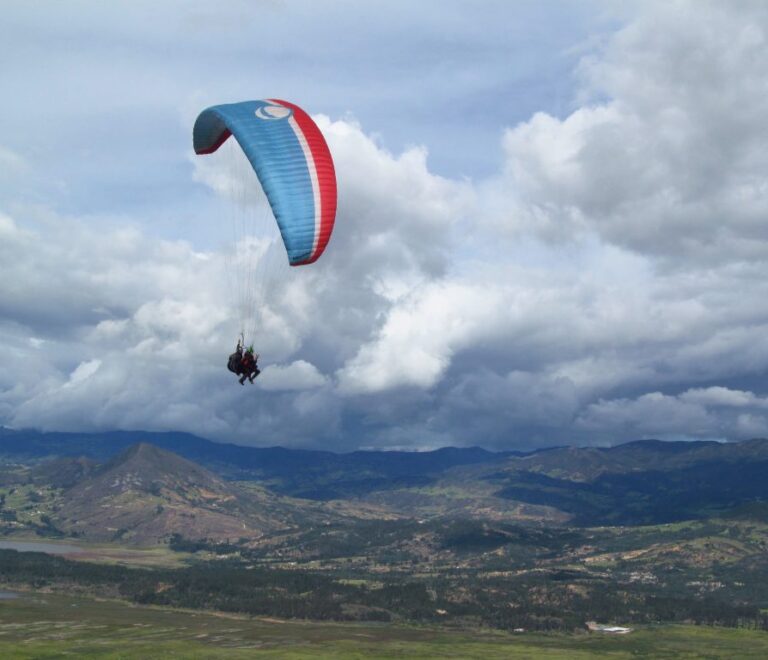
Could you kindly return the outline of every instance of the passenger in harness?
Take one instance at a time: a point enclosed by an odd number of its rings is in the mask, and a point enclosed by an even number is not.
[[[254,353],[253,346],[249,346],[247,349],[243,350],[242,338],[238,340],[235,352],[228,357],[227,369],[241,377],[238,382],[243,386],[246,378],[252,383],[261,372],[257,365],[258,355]]]
[[[257,365],[258,354],[254,354],[253,345],[247,348],[242,357],[241,363],[242,375],[239,381],[242,386],[246,378],[252,383],[254,383],[254,379],[260,374],[260,370]]]

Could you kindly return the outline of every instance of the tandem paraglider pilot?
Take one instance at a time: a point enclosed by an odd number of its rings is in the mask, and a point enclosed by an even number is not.
[[[243,351],[242,341],[238,340],[235,352],[229,356],[227,367],[232,372],[242,377],[238,380],[243,386],[247,377],[250,383],[254,383],[254,380],[261,372],[257,364],[259,355],[254,353],[253,345]]]

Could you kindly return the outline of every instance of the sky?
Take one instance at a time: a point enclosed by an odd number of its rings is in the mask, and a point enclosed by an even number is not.
[[[447,445],[516,450],[567,444],[604,446],[642,438],[737,440],[768,435],[768,42],[768,6],[763,2],[458,1],[243,0],[112,3],[39,1],[5,4],[0,36],[0,425],[53,431],[174,430],[237,444],[331,449],[430,449]],[[244,182],[235,147],[201,158],[192,152],[191,131],[196,115],[209,105],[259,98],[288,98],[311,113],[328,142],[337,170],[339,205],[334,235],[323,257],[312,266],[290,269],[274,259],[276,243],[254,264],[260,321],[253,337],[264,371],[253,386],[241,387],[224,366],[241,327],[232,270],[233,189]],[[265,218],[257,188],[247,212]]]

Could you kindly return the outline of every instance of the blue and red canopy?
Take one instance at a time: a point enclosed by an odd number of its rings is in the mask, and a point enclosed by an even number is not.
[[[237,141],[253,167],[266,194],[279,227],[288,256],[291,266],[310,264],[318,259],[327,245],[334,225],[337,201],[337,191],[334,167],[330,152],[321,132],[309,115],[296,105],[283,100],[269,99],[212,106],[201,113],[195,123],[193,133],[194,150],[198,154],[214,153],[232,134]]]

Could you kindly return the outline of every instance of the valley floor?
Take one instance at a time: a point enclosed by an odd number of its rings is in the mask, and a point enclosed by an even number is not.
[[[423,658],[526,658],[547,659],[614,658],[768,658],[768,633],[750,630],[672,625],[641,628],[627,635],[613,636],[594,632],[575,635],[462,631],[428,627],[283,621],[131,605],[117,601],[73,597],[56,594],[23,592],[0,597],[0,658],[27,658],[92,657],[130,659],[165,658]]]

